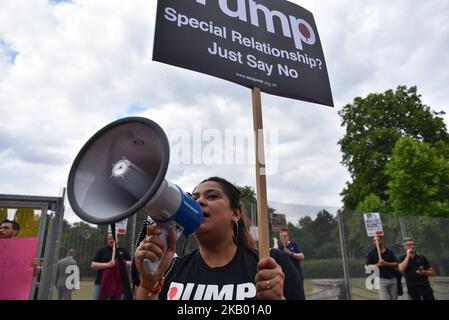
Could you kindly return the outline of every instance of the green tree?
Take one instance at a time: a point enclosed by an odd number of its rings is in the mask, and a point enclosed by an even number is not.
[[[364,213],[369,212],[373,212],[388,213],[389,209],[387,203],[374,194],[368,194],[370,195],[366,196],[364,200],[359,203],[356,209],[357,212],[362,212]]]
[[[24,238],[27,237],[37,237],[38,235],[40,216],[39,214],[34,214],[34,208],[18,208],[15,214],[14,219],[20,226],[20,231],[18,237]]]
[[[252,221],[251,224],[255,226],[257,225],[257,201],[256,194],[254,190],[251,186],[241,186],[235,185],[240,192],[240,199],[242,203],[248,217],[251,221],[251,211],[254,210],[255,216],[256,221]],[[273,246],[273,237],[278,237],[278,234],[274,233],[272,228],[270,219],[269,218],[270,214],[275,212],[275,209],[268,206],[268,211],[267,209],[269,228],[270,246]]]
[[[389,178],[387,193],[393,213],[403,216],[408,215],[443,216],[449,217],[449,160],[445,155],[447,148],[442,148],[438,149],[427,143],[415,140],[409,136],[400,139],[395,146],[391,160],[387,163],[385,172]]]
[[[445,112],[435,112],[421,102],[421,97],[417,92],[417,87],[408,88],[404,86],[399,86],[396,91],[390,90],[380,94],[370,94],[365,98],[357,97],[352,104],[347,105],[338,113],[342,118],[342,124],[346,129],[345,135],[339,142],[343,155],[342,164],[348,168],[352,181],[348,182],[342,193],[345,208],[355,209],[368,195],[372,194],[384,201],[389,200],[386,192],[389,178],[385,172],[385,167],[391,156],[395,145],[400,137],[407,135],[418,141],[423,141],[435,146],[440,140],[444,144],[448,144],[449,138],[443,118],[439,117]]]
[[[251,186],[247,186],[239,187],[241,186],[236,186],[237,188],[240,192],[240,197],[242,202],[245,203],[254,203],[256,200],[256,194],[254,190]]]
[[[339,246],[338,229],[338,225],[335,217],[333,217],[327,210],[322,210],[317,214],[315,219],[313,219],[309,216],[302,217],[299,221],[299,234],[300,236],[298,242],[303,248],[306,255],[310,259],[334,258],[339,257],[338,244]],[[296,239],[291,239],[296,241]]]
[[[80,273],[82,277],[92,277],[95,275],[95,271],[90,268],[90,264],[99,248],[106,246],[106,240],[107,226],[94,227],[84,222],[76,222],[71,225],[65,221],[63,223],[63,233],[61,239],[61,246],[59,252],[59,258],[65,257],[68,250],[72,248],[76,250],[76,254],[75,259],[80,269]]]
[[[6,219],[7,219],[7,208],[5,207],[0,207],[0,221],[2,221]]]
[[[299,244],[305,243],[304,242],[303,236],[300,229],[292,223],[288,221],[287,226],[289,234],[289,239],[298,243]]]
[[[250,186],[246,186],[240,187],[242,186],[236,186],[237,188],[240,192],[240,198],[249,219],[250,218],[251,220],[251,213],[253,209],[253,207],[255,211],[257,209],[253,206],[256,206],[256,195],[254,189]],[[250,221],[255,225],[256,221]]]

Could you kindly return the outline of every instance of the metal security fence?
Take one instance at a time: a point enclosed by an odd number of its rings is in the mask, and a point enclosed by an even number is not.
[[[374,273],[365,269],[367,253],[374,248],[373,240],[367,237],[362,212],[327,207],[269,202],[269,213],[285,214],[285,224],[289,231],[290,240],[295,241],[303,250],[306,259],[300,263],[305,274],[304,288],[307,299],[365,299],[378,300],[378,292]],[[89,300],[93,298],[93,288],[96,271],[89,267],[98,250],[106,245],[107,225],[93,225],[80,220],[68,207],[64,208],[64,197],[36,197],[0,195],[0,219],[10,218],[20,222],[22,227],[21,236],[32,236],[40,239],[36,256],[42,260],[42,269],[38,276],[34,278],[30,299],[56,299],[55,278],[55,267],[58,260],[65,257],[69,249],[74,249],[76,263],[79,269],[80,287],[73,292],[72,299],[81,300]],[[385,234],[382,242],[398,256],[405,253],[402,243],[405,237],[412,237],[417,245],[417,250],[428,258],[436,275],[430,280],[436,299],[449,299],[449,222],[449,218],[413,217],[399,217],[386,213],[380,213]],[[127,220],[126,235],[119,235],[119,246],[124,249],[131,255],[144,222],[148,218],[144,212],[138,212]],[[178,239],[176,251],[178,255],[187,254],[198,247],[193,235],[186,239],[183,235]],[[244,203],[252,228],[257,227],[257,215],[255,203]],[[279,239],[279,226],[270,222],[270,245],[274,246],[274,238]],[[406,292],[400,299],[408,299]],[[405,293],[407,289],[403,278],[403,286]]]
[[[338,224],[336,213],[337,209],[317,206],[305,206],[280,203],[273,203],[269,206],[271,211],[282,212],[289,212],[288,219],[288,227],[290,231],[290,238],[301,246],[307,258],[302,263],[305,276],[305,292],[308,299],[317,298],[345,298],[344,273],[341,255],[341,249]],[[82,221],[71,211],[66,211],[64,218],[59,258],[63,258],[69,249],[76,249],[76,260],[80,270],[81,288],[73,293],[73,299],[92,299],[92,289],[96,272],[90,268],[90,263],[94,257],[97,250],[106,245],[105,237],[108,231],[108,226],[91,225]],[[126,235],[119,235],[119,245],[131,254],[144,222],[148,218],[144,212],[139,212],[128,219]],[[182,234],[177,243],[176,251],[178,255],[187,254],[197,248],[197,244],[193,235],[186,239]],[[253,227],[257,225],[256,205],[249,203],[244,205]],[[279,238],[278,233],[273,231],[270,223],[271,246],[274,238]],[[330,286],[323,286],[322,280],[334,281]],[[333,286],[335,282],[336,290]]]
[[[338,209],[325,206],[315,206],[274,202],[270,202],[268,211],[277,215],[285,215],[285,225],[280,225],[275,221],[269,220],[270,236],[270,245],[274,246],[275,237],[280,243],[279,234],[280,227],[287,227],[289,232],[289,240],[297,243],[304,253],[305,259],[300,263],[304,274],[304,288],[306,299],[345,299],[347,294],[346,286],[344,284],[344,272],[341,248],[338,217],[337,216]],[[249,215],[253,226],[257,226],[257,215],[255,211],[257,206],[255,204],[246,206],[250,211]]]
[[[96,273],[90,266],[98,250],[106,246],[106,237],[111,228],[107,225],[96,225],[87,223],[80,220],[71,210],[65,212],[59,255],[59,259],[64,258],[70,249],[74,249],[76,253],[75,257],[80,273],[80,289],[73,292],[72,299],[78,300],[89,300],[93,299],[93,289]],[[118,234],[118,246],[124,249],[131,257],[140,233],[146,231],[141,229],[144,223],[148,218],[146,214],[142,212],[138,212],[127,219],[126,230],[125,235]],[[176,252],[179,256],[184,248],[184,253],[189,253],[197,247],[196,243],[192,236],[187,239],[182,234],[177,241]],[[52,296],[56,297],[56,293]]]
[[[269,212],[285,213],[291,241],[297,242],[303,250],[305,255],[305,260],[301,262],[305,277],[304,286],[307,299],[336,299],[379,300],[376,273],[365,268],[367,255],[375,246],[372,239],[368,238],[364,222],[363,213],[345,209],[280,203],[269,203]],[[449,218],[421,217],[412,216],[400,217],[387,213],[380,213],[384,231],[383,243],[399,257],[405,253],[403,246],[403,238],[412,237],[417,245],[418,252],[426,256],[430,262],[435,274],[430,280],[436,299],[449,299],[449,258]],[[408,300],[407,287],[403,276],[402,285],[404,293],[399,299]],[[270,222],[270,237],[277,237],[277,233]],[[256,214],[252,211],[253,224],[257,226]]]
[[[54,269],[56,262],[57,253],[59,250],[62,221],[64,209],[64,194],[60,197],[23,196],[17,195],[0,195],[0,216],[1,220],[5,219],[17,221],[21,227],[18,237],[38,237],[38,245],[36,255],[40,262],[40,271],[35,278],[34,276],[29,297],[31,299],[39,299],[43,300],[51,298],[52,284],[54,281]]]
[[[431,277],[430,280],[436,299],[448,299],[447,291],[449,259],[449,247],[447,246],[449,239],[448,229],[449,225],[449,218],[423,217],[398,217],[388,213],[380,213],[384,231],[383,244],[395,254],[397,258],[406,253],[403,244],[404,238],[412,237],[415,242],[418,253],[427,257],[435,273],[435,277]],[[368,238],[364,224],[363,213],[349,210],[342,210],[341,214],[344,221],[345,245],[349,267],[350,287],[353,299],[378,300],[378,286],[376,282],[374,271],[365,269],[367,253],[375,248],[372,238]],[[407,287],[403,276],[402,283],[403,295],[398,298],[404,300],[408,300]]]

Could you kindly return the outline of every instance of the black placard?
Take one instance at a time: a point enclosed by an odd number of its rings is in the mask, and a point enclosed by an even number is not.
[[[333,107],[333,100],[324,55],[313,15],[303,8],[287,1],[277,0],[158,0],[158,7],[154,45],[153,60],[200,72],[231,81],[250,88],[257,87],[267,93],[321,104]]]

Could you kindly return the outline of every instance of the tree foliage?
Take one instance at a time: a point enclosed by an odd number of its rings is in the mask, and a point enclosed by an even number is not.
[[[106,242],[107,226],[92,226],[82,221],[71,224],[64,220],[63,225],[63,231],[61,239],[61,245],[59,253],[59,257],[61,258],[65,257],[69,249],[75,249],[76,254],[75,259],[80,269],[80,273],[82,277],[91,277],[95,276],[95,271],[90,268],[91,261],[93,260],[98,249],[102,247],[106,246]],[[124,244],[120,242],[122,247]]]
[[[0,221],[2,221],[6,219],[7,219],[7,208],[5,207],[0,207]]]
[[[39,228],[40,216],[39,214],[35,214],[35,208],[18,208],[15,214],[14,219],[20,226],[20,230],[18,236],[22,238],[31,237],[37,237]],[[46,213],[42,213],[43,215]]]
[[[389,178],[387,194],[389,195],[391,208],[396,215],[402,215],[449,216],[449,161],[446,155],[445,155],[447,148],[437,148],[425,142],[417,141],[410,137],[403,137],[396,143],[391,160],[387,163],[385,172]]]
[[[256,194],[254,190],[251,186],[236,186],[237,188],[240,192],[240,199],[248,217],[251,218],[251,213],[253,209],[256,210],[255,208],[256,202]]]
[[[358,212],[378,212],[385,213],[389,211],[389,209],[387,203],[374,194],[369,194],[369,195],[365,197],[365,199],[358,204],[356,210]]]
[[[390,159],[397,141],[404,136],[411,136],[414,140],[426,142],[431,145],[448,144],[449,138],[443,118],[439,117],[445,112],[435,112],[421,102],[421,97],[417,92],[417,87],[399,86],[396,91],[390,90],[380,94],[370,94],[365,98],[357,97],[352,104],[347,105],[338,113],[342,118],[342,124],[346,129],[346,134],[339,142],[343,155],[342,164],[348,168],[352,181],[348,182],[342,193],[345,208],[355,209],[359,203],[371,194],[376,196],[383,201],[388,201],[387,187],[389,179],[385,171],[386,164]]]
[[[449,233],[447,232],[449,229],[449,218],[441,218],[425,216],[409,216],[405,218],[405,223],[408,235],[412,237],[417,245],[417,250],[428,258],[437,275],[443,276],[447,276],[449,271]]]
[[[288,225],[290,239],[298,243],[303,249],[307,259],[317,259],[340,258],[338,226],[336,218],[327,211],[323,210],[318,212],[315,219],[308,215],[301,218],[296,226],[290,222]]]

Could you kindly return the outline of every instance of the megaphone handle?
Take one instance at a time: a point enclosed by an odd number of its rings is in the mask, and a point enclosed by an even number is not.
[[[145,272],[150,273],[151,273],[157,270],[161,261],[160,260],[154,261],[154,262],[148,259],[144,259],[143,267],[144,267]],[[167,228],[170,228],[166,225],[165,224],[161,230],[161,234],[159,236],[162,241],[163,241],[165,249],[167,246],[167,235],[168,231]]]

